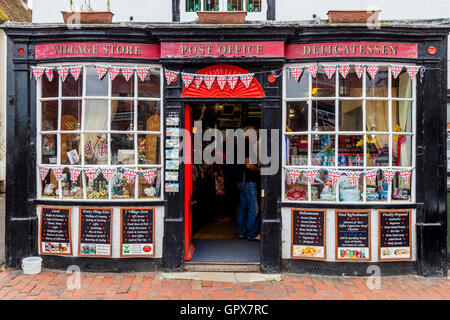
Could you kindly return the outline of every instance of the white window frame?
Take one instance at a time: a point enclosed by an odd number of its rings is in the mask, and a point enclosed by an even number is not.
[[[83,78],[82,97],[71,97],[73,96],[62,97],[62,80],[56,75],[52,81],[59,81],[58,88],[58,96],[54,97],[42,98],[42,80],[45,76],[44,74],[37,83],[36,103],[37,109],[36,115],[37,127],[36,160],[37,158],[37,198],[41,200],[50,201],[61,201],[74,202],[78,201],[101,202],[107,201],[120,202],[130,202],[145,201],[154,202],[164,200],[164,157],[163,120],[164,116],[163,99],[163,69],[161,65],[151,64],[108,63],[103,61],[100,65],[107,65],[123,67],[142,67],[159,68],[160,84],[160,98],[139,97],[138,88],[139,80],[135,72],[133,77],[134,85],[134,97],[116,97],[112,96],[112,82],[108,73],[105,77],[108,82],[108,96],[98,96],[86,95],[86,68],[100,63],[90,62],[84,63],[73,63],[41,64],[40,67],[51,67],[55,69],[58,67],[77,66],[83,66],[83,70],[81,74]],[[80,175],[82,180],[83,192],[83,198],[63,198],[61,183],[58,182],[59,198],[48,198],[42,196],[42,182],[38,168],[41,164],[42,158],[42,134],[57,134],[57,164],[43,164],[43,166],[51,168],[55,167],[74,168],[100,168],[105,167],[138,169],[136,168],[153,169],[158,169],[160,172],[160,198],[139,198],[139,179],[144,179],[138,174],[134,181],[134,198],[120,199],[112,198],[112,179],[108,184],[108,199],[91,199],[87,198],[87,180],[84,172]],[[124,134],[124,131],[117,131],[111,130],[111,101],[115,100],[120,101],[134,101],[134,109],[133,130],[126,133],[133,133],[134,137],[135,164],[131,165],[112,165],[111,138],[111,134]],[[92,132],[108,134],[108,165],[85,165],[84,145],[84,137],[85,133],[94,133]],[[87,100],[108,100],[108,115],[107,130],[84,130],[84,111]],[[138,101],[154,101],[159,102],[160,108],[160,131],[137,131]],[[160,135],[160,164],[138,164],[138,136],[144,134]],[[61,120],[62,100],[82,100],[81,123],[80,131],[61,131]],[[75,134],[80,134],[80,153],[81,165],[76,165],[60,164],[61,146],[60,147],[61,134]],[[41,127],[42,123],[42,102],[46,101],[58,101],[58,129],[50,131],[42,131]]]
[[[305,68],[301,77],[308,76],[308,97],[302,98],[287,98],[287,78],[291,77],[289,69],[290,67],[311,65],[313,63],[302,63],[288,64],[284,66],[283,75],[282,133],[282,201],[288,203],[301,203],[334,204],[340,203],[347,204],[382,204],[386,203],[405,204],[416,203],[415,169],[416,165],[416,82],[417,78],[411,81],[412,91],[411,98],[392,98],[392,78],[390,64],[381,62],[326,62],[332,65],[349,64],[353,65],[358,64],[364,65],[373,64],[377,64],[381,67],[388,67],[388,97],[366,97],[366,82],[368,75],[366,71],[362,81],[362,97],[339,97],[339,81],[341,77],[337,69],[333,76],[335,80],[335,97],[328,97],[312,98],[312,91],[313,78]],[[366,178],[363,175],[363,190],[362,201],[354,202],[341,202],[339,199],[339,189],[336,185],[334,188],[336,200],[332,201],[312,201],[312,192],[311,183],[308,181],[308,196],[307,200],[290,200],[286,198],[286,168],[295,169],[329,169],[336,170],[353,169],[357,171],[368,169],[413,169],[410,179],[411,191],[410,200],[392,200],[392,181],[389,185],[387,200],[368,201],[366,196],[367,184]],[[362,135],[364,141],[364,160],[366,158],[366,134],[385,135],[389,135],[389,166],[367,166],[365,160],[363,162],[363,166],[354,167],[344,166],[339,166],[338,161],[339,148],[338,135]],[[335,162],[334,166],[311,166],[312,154],[312,145],[311,136],[316,132],[312,130],[312,102],[320,100],[328,101],[335,100],[335,130],[323,132],[325,134],[335,135]],[[363,131],[339,131],[339,100],[363,100],[362,110],[363,126]],[[389,122],[388,127],[389,131],[367,131],[366,124],[366,100],[372,101],[377,100],[388,101]],[[308,166],[286,166],[286,142],[285,137],[289,135],[308,135]],[[286,111],[288,102],[308,102],[308,131],[292,132],[286,132]],[[411,167],[392,166],[392,139],[393,135],[411,136]],[[392,101],[411,101],[411,132],[393,132],[392,123]],[[412,66],[415,64],[404,64],[404,66]]]

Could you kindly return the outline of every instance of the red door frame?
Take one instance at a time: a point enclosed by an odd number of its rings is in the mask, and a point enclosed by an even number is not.
[[[184,201],[185,237],[185,260],[188,261],[192,258],[195,249],[192,243],[192,205],[193,183],[192,149],[192,124],[190,108],[189,103],[185,103],[185,129],[184,146],[185,150],[184,173],[184,184],[185,186]]]

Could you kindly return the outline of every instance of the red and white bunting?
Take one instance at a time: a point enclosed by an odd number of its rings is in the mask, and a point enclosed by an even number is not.
[[[100,157],[102,157],[106,154],[107,150],[107,145],[104,143],[100,143],[97,149],[97,152]]]
[[[140,172],[145,179],[149,185],[152,185],[155,177],[156,177],[156,175],[157,169],[152,169],[148,170],[141,170]]]
[[[402,71],[403,67],[402,65],[390,65],[392,76],[393,74],[394,79],[396,79]]]
[[[112,177],[115,171],[115,168],[100,168],[102,174],[105,179],[109,182],[111,177]]]
[[[308,182],[313,183],[315,179],[319,172],[319,169],[312,169],[308,170],[304,170],[307,178]]]
[[[337,67],[336,65],[324,65],[323,63],[322,67],[324,71],[328,78],[330,80],[336,71]]]
[[[372,80],[373,79],[374,79],[379,69],[379,65],[367,65],[367,71],[369,74]]]
[[[122,67],[121,70],[121,72],[126,81],[128,82],[134,74],[134,68],[132,67]]]
[[[370,184],[374,185],[376,184],[376,180],[378,169],[373,169],[375,170],[368,170],[364,171],[364,175],[365,175]]]
[[[354,65],[355,72],[359,80],[364,75],[366,67],[364,66],[366,65],[361,65],[357,64],[359,65]]]
[[[72,183],[73,182],[75,182],[78,178],[82,171],[82,169],[74,168],[69,168],[70,175]]]
[[[126,177],[128,185],[129,184],[131,184],[134,180],[138,172],[138,170],[130,169],[126,168],[123,168],[125,177]]]
[[[297,66],[295,67],[290,67],[290,71],[292,76],[298,82],[300,79],[303,72],[303,70],[304,66]]]
[[[79,78],[81,74],[83,67],[84,66],[71,66],[70,69],[70,73],[76,82]]]
[[[395,175],[396,171],[397,170],[387,169],[382,169],[383,177],[384,177],[384,181],[388,184],[390,184]]]
[[[239,75],[228,75],[227,77],[227,81],[229,86],[233,91],[235,87],[239,78]]]
[[[45,179],[47,175],[50,170],[50,168],[41,166],[40,165],[39,170],[42,182],[43,180],[44,182],[44,178]]]
[[[167,85],[169,85],[173,82],[176,82],[178,78],[178,72],[173,71],[165,70],[165,75],[167,83]]]
[[[399,170],[397,171],[405,184],[408,184],[411,175],[412,169],[406,169],[404,170]]]
[[[185,87],[188,88],[191,84],[194,81],[195,77],[193,74],[185,73],[181,73],[181,77]]]
[[[45,71],[45,68],[43,67],[30,67],[32,68],[32,72],[35,78],[36,82],[40,80]]]
[[[45,68],[45,73],[47,77],[47,79],[51,82],[53,80],[54,76],[53,68]]]
[[[346,64],[342,65],[338,65],[338,68],[339,72],[344,79],[345,79],[350,71],[351,66],[349,65],[351,64]]]
[[[121,67],[114,66],[110,66],[109,70],[109,74],[111,81],[115,80],[116,77],[120,74],[121,68]]]
[[[362,171],[348,171],[344,173],[346,174],[346,175],[349,179],[353,187],[355,187],[357,184],[362,173]]]
[[[204,75],[203,78],[203,80],[208,90],[210,90],[215,80],[216,75]]]
[[[291,183],[295,183],[299,178],[303,170],[301,169],[285,169],[287,170],[287,174],[288,178]]]
[[[197,89],[199,89],[202,83],[204,78],[203,75],[196,75],[194,81],[194,83]]]
[[[140,67],[136,68],[136,73],[138,77],[141,82],[144,82],[147,77],[148,76],[150,71],[150,67]]]
[[[95,168],[85,168],[84,170],[85,174],[88,179],[90,183],[92,183],[94,179],[97,175],[97,169]]]
[[[87,154],[93,154],[95,152],[92,144],[90,140],[83,151]]]
[[[335,184],[343,173],[343,172],[335,170],[327,169],[328,175],[330,180],[332,184],[333,187]]]
[[[99,65],[94,65],[94,68],[100,80],[101,80],[105,77],[108,72],[109,68],[109,66]]]
[[[59,77],[64,83],[68,76],[69,75],[70,67],[58,67],[57,70]]]
[[[316,77],[318,70],[319,65],[318,64],[314,64],[312,65],[306,66],[307,71],[310,73],[313,78],[317,78]]]
[[[405,66],[407,72],[412,80],[414,80],[417,74],[420,69],[420,66]]]
[[[254,73],[249,73],[251,74],[241,74],[240,77],[241,81],[244,85],[248,89],[254,77]]]
[[[51,169],[57,182],[59,182],[61,177],[64,170],[64,168],[62,167],[56,167],[58,168],[53,168]]]
[[[225,75],[217,75],[216,77],[216,81],[221,90],[223,90],[227,82],[227,76]]]

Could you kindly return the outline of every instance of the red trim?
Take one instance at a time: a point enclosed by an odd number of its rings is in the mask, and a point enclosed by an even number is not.
[[[185,221],[185,260],[187,261],[191,259],[193,255],[194,251],[194,247],[192,243],[192,205],[191,201],[193,192],[192,161],[192,156],[191,131],[191,116],[189,104],[186,104],[185,107],[185,144],[186,156],[184,164],[185,168],[185,182],[184,205],[185,211],[184,215]]]

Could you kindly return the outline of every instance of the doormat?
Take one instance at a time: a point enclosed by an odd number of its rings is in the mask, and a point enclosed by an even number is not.
[[[260,241],[253,241],[234,239],[194,239],[192,240],[195,250],[191,262],[260,262]]]

